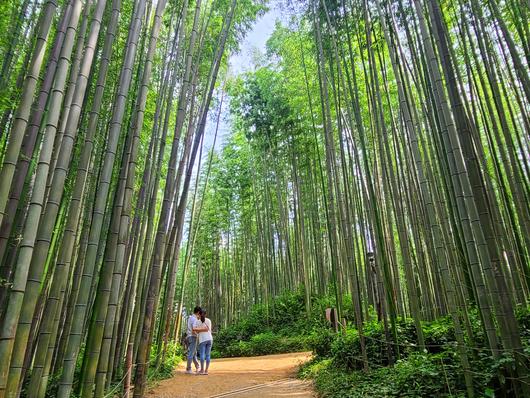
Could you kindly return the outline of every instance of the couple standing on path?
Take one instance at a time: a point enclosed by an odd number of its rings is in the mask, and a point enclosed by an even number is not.
[[[193,314],[188,318],[186,340],[188,347],[186,374],[193,374],[191,366],[193,361],[196,370],[195,373],[199,375],[208,375],[208,371],[210,362],[210,355],[213,341],[211,320],[206,317],[206,311],[197,305],[194,309]],[[200,371],[199,368],[199,363],[197,360],[197,349],[198,347],[200,358]]]

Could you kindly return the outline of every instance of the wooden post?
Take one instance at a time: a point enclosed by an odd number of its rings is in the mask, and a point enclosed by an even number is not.
[[[382,299],[383,301],[382,293],[380,288],[380,284],[382,284],[382,280],[380,279],[381,275],[379,275],[376,267],[375,256],[375,252],[367,252],[367,259],[369,266],[370,271],[372,275],[373,288],[374,290],[375,308],[377,313],[378,321],[381,321],[383,316]]]
[[[338,322],[339,322],[338,318],[337,309],[335,308],[327,308],[326,311],[326,319],[330,322],[331,326],[335,331],[336,333],[338,330]]]

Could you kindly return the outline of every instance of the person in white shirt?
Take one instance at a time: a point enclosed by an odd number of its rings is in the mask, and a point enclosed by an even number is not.
[[[199,322],[199,315],[202,309],[197,305],[194,310],[192,315],[188,317],[187,323],[187,327],[186,340],[188,346],[186,374],[192,374],[191,365],[193,361],[195,366],[196,372],[198,372],[199,364],[196,356],[198,343],[197,338],[197,334],[194,330],[194,327],[198,326]]]
[[[199,347],[200,359],[201,368],[199,372],[200,375],[208,375],[208,371],[210,363],[210,357],[212,346],[213,341],[212,330],[212,324],[210,319],[206,317],[206,311],[202,308],[199,317],[199,321],[193,329],[194,332],[198,332]]]

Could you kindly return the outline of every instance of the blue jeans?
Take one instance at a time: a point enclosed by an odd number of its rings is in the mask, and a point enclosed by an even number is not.
[[[187,361],[187,365],[186,370],[189,371],[191,370],[191,365],[192,361],[194,363],[196,368],[198,368],[199,364],[196,357],[197,351],[197,343],[198,341],[197,336],[188,336],[187,339],[188,346]]]
[[[210,357],[212,346],[212,340],[208,340],[199,344],[200,360],[201,366],[201,370],[203,371],[207,371],[210,363]],[[206,360],[206,368],[204,367],[204,363]]]

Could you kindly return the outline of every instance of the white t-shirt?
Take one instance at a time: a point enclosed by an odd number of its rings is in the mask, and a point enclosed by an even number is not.
[[[199,319],[194,315],[196,314],[192,314],[192,315],[188,317],[187,324],[187,337],[193,336],[197,335],[196,334],[193,330],[194,327],[198,327],[196,326],[201,323]]]
[[[198,319],[198,324],[195,326],[196,328],[205,326],[209,327],[207,331],[201,332],[199,334],[199,344],[204,342],[207,341],[213,341],[213,335],[212,337],[211,327],[212,329],[211,321],[209,318],[205,318],[205,322],[204,323],[199,320]]]

